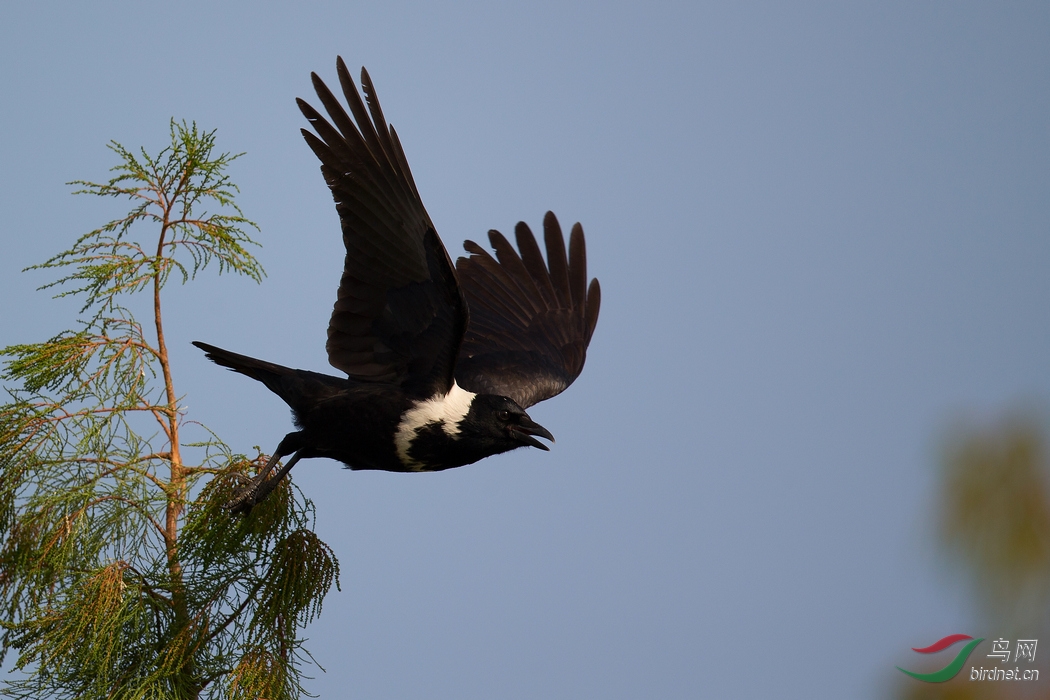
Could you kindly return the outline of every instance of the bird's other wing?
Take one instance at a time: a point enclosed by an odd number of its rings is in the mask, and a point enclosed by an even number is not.
[[[367,102],[367,109],[341,57],[336,70],[352,118],[320,78],[312,73],[313,85],[329,120],[300,98],[296,102],[317,133],[302,129],[303,136],[321,162],[321,171],[332,192],[341,223],[346,255],[337,298],[328,328],[327,350],[330,363],[357,381],[395,383],[412,395],[427,397],[451,389],[455,360],[467,322],[467,311],[453,265],[421,201],[396,132],[386,122],[369,75],[363,68],[361,82]]]
[[[456,365],[457,384],[473,392],[509,396],[524,408],[559,394],[573,382],[583,369],[586,352],[597,321],[600,303],[600,288],[596,278],[587,284],[585,239],[580,223],[573,226],[567,255],[560,224],[550,211],[544,217],[544,236],[547,255],[546,265],[534,236],[526,223],[520,222],[515,230],[518,252],[499,231],[489,231],[489,240],[496,254],[495,258],[473,241],[463,243],[470,256],[457,259],[457,272],[469,310],[469,322]]]

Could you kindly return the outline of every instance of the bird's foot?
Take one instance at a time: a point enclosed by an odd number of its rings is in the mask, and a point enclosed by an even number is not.
[[[235,490],[233,497],[225,504],[224,508],[234,514],[246,513],[250,511],[252,507],[262,501],[269,494],[273,487],[265,488],[266,484],[265,475],[261,474]]]
[[[274,485],[267,486],[267,479],[280,457],[273,454],[262,469],[252,479],[243,474],[237,474],[236,477],[241,483],[225,507],[229,511],[233,513],[248,513],[252,507],[263,500],[273,489]]]
[[[267,478],[279,459],[277,455],[272,456],[265,467],[253,478],[237,489],[225,508],[233,513],[248,513],[253,506],[265,500],[300,458],[300,454],[296,453],[288,461],[272,478]]]

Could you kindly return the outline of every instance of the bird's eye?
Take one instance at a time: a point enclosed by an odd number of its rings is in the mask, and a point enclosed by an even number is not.
[[[505,421],[509,420],[510,415],[509,411],[505,410],[501,410],[497,412],[497,416],[500,420]]]

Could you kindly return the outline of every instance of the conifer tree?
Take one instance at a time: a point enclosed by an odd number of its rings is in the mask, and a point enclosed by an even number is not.
[[[62,275],[46,287],[84,301],[75,327],[44,342],[6,347],[3,376],[10,400],[0,410],[0,658],[11,651],[14,670],[5,682],[4,693],[17,698],[298,698],[310,657],[299,633],[320,611],[323,598],[338,579],[338,564],[331,549],[313,534],[313,505],[286,479],[273,495],[245,516],[232,515],[223,508],[237,484],[266,460],[236,454],[213,434],[186,418],[171,369],[162,315],[163,290],[173,277],[186,284],[208,266],[260,281],[264,271],[248,250],[254,244],[245,229],[257,228],[234,203],[236,188],[225,171],[237,156],[215,151],[215,134],[172,120],[170,144],[154,156],[109,144],[120,160],[107,183],[75,181],[80,193],[131,201],[131,211],[82,237],[68,250],[35,267]],[[140,323],[129,310],[129,295],[145,297],[149,320]]]

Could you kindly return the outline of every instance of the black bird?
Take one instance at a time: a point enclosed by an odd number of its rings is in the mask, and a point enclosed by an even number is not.
[[[367,108],[341,58],[337,60],[337,73],[352,119],[321,79],[312,73],[313,85],[330,121],[301,99],[296,102],[317,133],[302,129],[303,137],[319,159],[340,218],[346,257],[326,344],[330,364],[349,375],[347,379],[282,366],[196,342],[212,361],[264,383],[291,407],[298,431],[287,433],[262,471],[236,494],[228,507],[243,512],[266,497],[300,458],[329,457],[352,468],[402,472],[445,470],[526,445],[548,450],[536,437],[554,441],[550,432],[532,420],[524,409],[563,391],[581,373],[599,312],[600,289],[596,279],[587,284],[585,241],[580,224],[573,226],[567,251],[557,218],[549,211],[544,218],[545,262],[531,230],[522,222],[515,229],[518,252],[498,230],[488,232],[495,258],[473,241],[463,243],[468,255],[453,265],[421,201],[395,130],[387,125],[367,70],[360,75]],[[268,476],[280,458],[293,456],[273,477]]]

